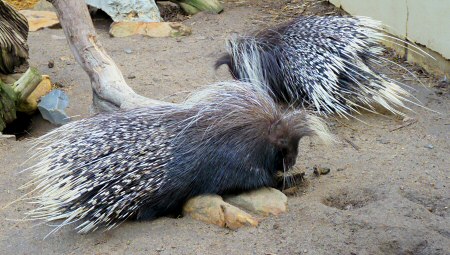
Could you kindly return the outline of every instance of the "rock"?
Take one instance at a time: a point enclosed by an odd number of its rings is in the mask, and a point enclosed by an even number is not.
[[[39,99],[49,93],[52,89],[52,84],[49,76],[47,75],[42,75],[42,80],[37,86],[31,94],[27,97],[25,101],[20,104],[18,108],[19,111],[31,114],[32,113],[36,111],[38,107],[38,103]]]
[[[238,208],[231,205],[223,201],[221,197],[217,195],[201,195],[203,196],[198,196],[191,199],[183,206],[183,214],[204,222],[217,225],[223,227],[227,227],[231,229],[236,229],[245,226],[256,226],[260,223],[254,217]]]
[[[111,24],[109,34],[115,37],[124,37],[134,35],[143,35],[151,37],[173,37],[190,35],[193,32],[190,28],[178,22],[121,22],[115,22]]]
[[[40,0],[4,0],[11,5],[16,9],[19,10],[30,9],[34,7]]]
[[[69,104],[69,100],[67,95],[63,91],[56,89],[51,92],[42,98],[40,103],[38,105],[39,110],[43,118],[47,120],[53,124],[60,125],[64,124],[70,121],[70,118],[66,114],[64,110]]]
[[[313,167],[314,173],[314,174],[318,176],[321,175],[325,175],[329,173],[330,173],[331,169],[330,168],[315,166]]]
[[[131,22],[160,22],[161,18],[159,10],[154,0],[126,0],[116,1],[94,0],[85,0],[86,3],[91,6],[102,10],[106,13],[116,22],[128,21]]]
[[[54,66],[54,61],[53,60],[49,60],[48,63],[48,68],[53,68]]]
[[[416,119],[406,116],[403,118],[403,122],[410,122],[415,120]]]
[[[0,139],[4,139],[13,140],[15,141],[16,140],[16,136],[14,135],[4,134],[0,132]]]
[[[427,144],[426,146],[425,144],[425,148],[429,149],[433,149],[435,147],[431,144]]]
[[[126,54],[131,54],[133,51],[129,48],[125,48],[124,51]]]
[[[262,188],[260,189],[248,192],[235,196],[230,196],[225,198],[225,201],[231,204],[255,214],[260,215],[265,217],[271,215],[278,215],[287,211],[287,198],[285,194],[278,190],[273,188]]]
[[[41,0],[31,9],[35,10],[46,11],[55,11],[55,9],[53,5],[49,1],[45,0]]]
[[[51,11],[43,11],[27,10],[23,10],[19,12],[21,13],[27,18],[29,26],[29,31],[32,32],[37,31],[44,28],[49,27],[49,28],[54,27],[59,24],[59,21],[55,12]]]

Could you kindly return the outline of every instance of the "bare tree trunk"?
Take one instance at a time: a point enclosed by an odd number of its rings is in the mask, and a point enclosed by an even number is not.
[[[100,43],[84,0],[49,0],[56,9],[61,24],[73,54],[78,62],[89,76],[91,81],[94,97],[93,103],[95,108],[100,111],[113,111],[119,109],[128,109],[141,106],[145,106],[159,104],[167,104],[169,103],[151,99],[141,96],[136,93],[127,85],[121,72],[110,56],[106,52]]]

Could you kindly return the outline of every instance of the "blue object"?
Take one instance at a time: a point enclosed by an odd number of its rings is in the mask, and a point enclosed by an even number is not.
[[[47,120],[53,124],[60,125],[67,123],[71,120],[70,119],[65,112],[65,108],[69,105],[69,99],[67,95],[61,90],[57,89],[52,91],[48,94],[46,96],[42,97],[40,103],[38,104],[38,108],[43,118]]]

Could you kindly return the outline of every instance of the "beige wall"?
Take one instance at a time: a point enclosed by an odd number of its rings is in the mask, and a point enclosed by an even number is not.
[[[444,68],[444,73],[450,73],[450,34],[450,0],[328,0],[334,5],[340,7],[349,13],[356,16],[367,16],[381,21],[388,26],[389,32],[401,38],[405,38],[420,45],[425,46],[434,52],[433,56],[440,58],[438,61],[446,61],[449,63],[438,63],[439,68]],[[416,60],[417,56],[410,58]]]

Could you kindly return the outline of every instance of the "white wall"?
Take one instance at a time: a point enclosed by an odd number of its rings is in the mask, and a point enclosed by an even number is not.
[[[443,58],[437,61],[450,61],[450,0],[328,0],[334,5],[343,9],[354,16],[367,16],[381,21],[388,26],[388,31],[393,34],[401,38],[405,38],[419,45],[424,46],[439,54],[435,54]],[[448,72],[449,63],[440,63],[438,67],[446,66],[444,73]]]

